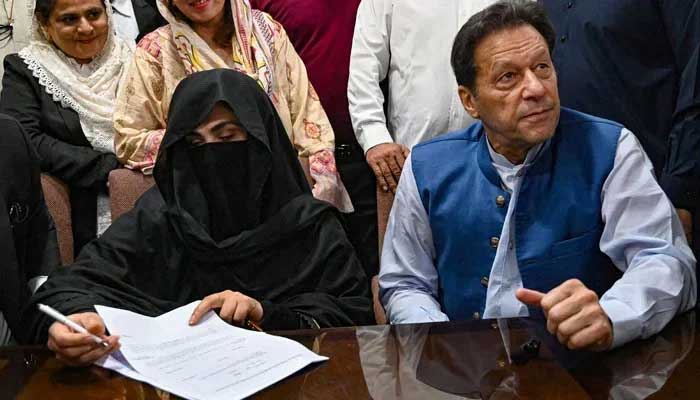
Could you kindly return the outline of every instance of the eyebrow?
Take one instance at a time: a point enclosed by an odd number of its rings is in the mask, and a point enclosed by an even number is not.
[[[218,123],[209,129],[213,132],[217,132],[225,128],[226,126],[231,125],[244,129],[239,123],[235,121],[227,120],[228,121],[223,121]],[[193,133],[201,136],[200,128],[198,128],[193,131]]]
[[[492,65],[491,71],[493,71],[499,69],[510,67],[518,67],[518,65],[517,64],[510,61],[498,61]],[[543,57],[546,57],[548,54],[547,49],[542,49],[534,53],[532,59],[534,60],[538,60]]]
[[[99,7],[95,6],[89,8],[85,10],[69,10],[62,12],[56,14],[57,17],[71,16],[75,16],[80,15],[84,13],[87,13],[96,11],[103,12],[103,9]]]

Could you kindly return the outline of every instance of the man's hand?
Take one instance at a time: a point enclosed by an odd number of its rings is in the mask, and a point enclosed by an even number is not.
[[[219,316],[225,321],[229,323],[243,324],[247,319],[257,323],[261,321],[263,317],[263,309],[261,304],[256,300],[237,292],[228,290],[210,295],[203,299],[193,312],[189,322],[191,326],[197,324],[206,313],[211,309],[220,308]]]
[[[374,146],[366,152],[366,158],[367,162],[372,169],[376,176],[378,183],[386,193],[390,190],[395,194],[398,183],[404,163],[410,152],[410,150],[405,146],[393,143],[385,143]]]
[[[528,289],[519,289],[516,293],[516,298],[527,305],[541,307],[547,319],[547,328],[550,333],[557,336],[560,343],[573,350],[584,349],[596,351],[603,351],[609,349],[613,342],[613,332],[611,323],[607,315],[600,305],[597,295],[578,280],[574,279],[566,282],[546,294]]]
[[[107,348],[95,342],[92,337],[86,334],[73,332],[71,329],[59,322],[54,322],[49,329],[49,338],[47,344],[48,348],[56,353],[57,358],[72,366],[85,366],[90,365],[104,356],[119,348],[118,336],[105,337],[105,326],[103,321],[97,313],[91,312],[68,315],[68,318],[87,329],[91,333],[106,340],[109,345]]]
[[[692,246],[693,234],[692,236],[693,230],[693,221],[692,214],[688,210],[682,209],[676,209],[678,215],[683,227],[688,243]]]

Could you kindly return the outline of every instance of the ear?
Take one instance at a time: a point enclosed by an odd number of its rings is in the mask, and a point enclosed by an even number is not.
[[[476,106],[476,95],[468,88],[464,86],[460,85],[458,88],[458,92],[459,96],[464,108],[471,117],[475,119],[479,119],[479,113]]]

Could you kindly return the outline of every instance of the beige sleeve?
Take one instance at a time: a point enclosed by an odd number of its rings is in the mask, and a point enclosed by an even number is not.
[[[166,128],[166,116],[163,110],[164,84],[164,79],[161,62],[142,48],[137,47],[131,64],[128,68],[117,95],[117,102],[113,118],[115,131],[115,149],[117,157],[127,168],[140,170],[145,174],[151,174],[156,160],[158,149]]]
[[[318,96],[309,79],[303,62],[296,52],[283,28],[278,26],[279,35],[276,37],[277,65],[285,65],[287,72],[287,84],[288,92],[285,96],[288,100],[293,132],[291,136],[292,141],[299,154],[299,157],[308,157],[323,150],[334,151],[335,145],[334,133],[329,120],[322,106]]]
[[[329,120],[323,108],[317,93],[309,80],[305,66],[289,40],[283,28],[279,26],[277,40],[278,65],[285,65],[287,70],[287,87],[289,91],[286,95],[288,100],[293,128],[291,138],[301,160],[308,159],[309,172],[313,181],[313,193],[316,198],[329,202],[335,206],[342,212],[354,212],[351,200],[337,170],[334,156],[335,142],[334,133]]]

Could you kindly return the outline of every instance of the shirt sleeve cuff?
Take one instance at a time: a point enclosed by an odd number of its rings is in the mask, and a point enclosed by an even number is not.
[[[381,144],[394,142],[388,130],[385,125],[378,123],[374,123],[365,125],[358,129],[357,138],[358,142],[361,146],[365,153],[375,146]]]
[[[674,207],[691,211],[695,211],[700,197],[700,180],[691,178],[681,178],[664,172],[660,178],[660,185],[672,202]]]
[[[612,348],[616,348],[624,344],[636,339],[641,336],[642,330],[642,325],[640,321],[634,318],[635,312],[632,308],[620,300],[612,299],[608,300],[603,300],[599,303],[612,323],[613,335],[613,339]]]

